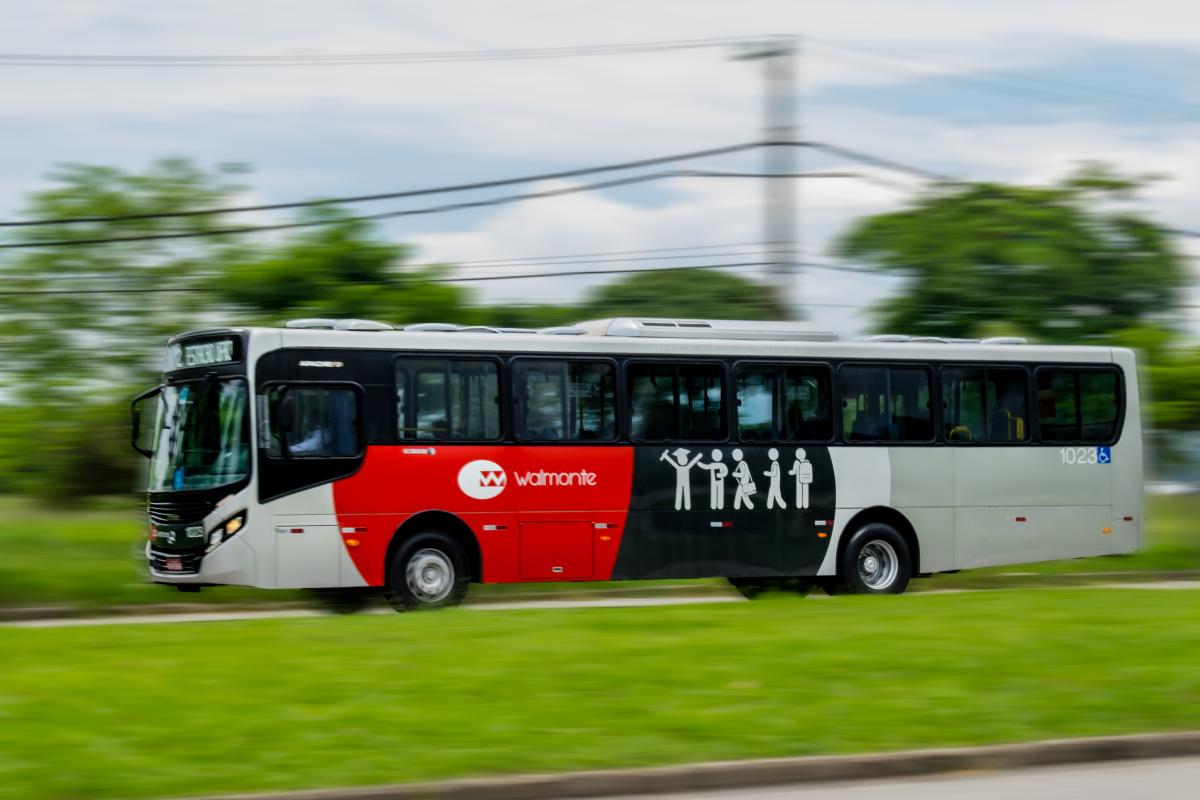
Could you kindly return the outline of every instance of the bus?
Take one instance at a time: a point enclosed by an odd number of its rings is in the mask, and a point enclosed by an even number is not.
[[[1015,338],[972,340],[882,335],[850,341],[796,322],[618,318],[534,331],[432,323],[397,327],[369,320],[296,319],[279,328],[228,328],[185,333],[168,341],[161,384],[133,400],[134,447],[149,459],[147,561],[151,579],[187,591],[224,584],[312,590],[335,610],[354,611],[380,593],[399,611],[459,604],[472,583],[724,578],[748,598],[769,591],[888,594],[904,592],[911,579],[979,567],[1134,552],[1143,530],[1142,447],[1134,353],[1113,347],[1032,345]]]

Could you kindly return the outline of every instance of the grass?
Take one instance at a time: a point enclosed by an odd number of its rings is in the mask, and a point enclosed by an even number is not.
[[[553,611],[450,611],[428,614],[52,629],[0,628],[0,798],[145,797],[379,783],[465,776],[956,745],[1200,727],[1200,673],[1195,663],[1200,591],[1090,589],[774,600],[751,604]]]
[[[134,502],[111,500],[86,510],[59,511],[40,507],[26,500],[0,497],[0,607],[56,606],[93,607],[180,602],[218,604],[297,600],[299,593],[227,587],[187,595],[145,582],[141,556],[145,525]],[[966,572],[952,583],[940,578],[937,587],[969,581],[972,576],[1015,571],[1045,573],[1200,569],[1200,528],[1194,522],[1200,518],[1200,495],[1149,497],[1147,544],[1141,552],[1127,556],[1066,561]],[[475,594],[501,594],[513,590],[558,593],[581,590],[579,584],[529,584],[518,587],[476,587]]]

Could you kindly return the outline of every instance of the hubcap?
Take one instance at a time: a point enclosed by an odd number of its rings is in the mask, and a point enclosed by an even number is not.
[[[890,543],[882,540],[873,540],[865,545],[859,554],[858,563],[859,578],[869,589],[879,591],[890,587],[897,578],[899,570],[899,561],[896,551]]]
[[[418,600],[428,603],[436,603],[448,596],[454,584],[454,567],[448,556],[440,550],[429,548],[414,553],[406,566],[406,584],[408,589]]]

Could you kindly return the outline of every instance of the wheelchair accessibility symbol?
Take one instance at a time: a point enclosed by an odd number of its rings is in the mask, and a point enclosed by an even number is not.
[[[1098,464],[1110,464],[1112,460],[1111,451],[1111,447],[1097,447],[1097,456],[1096,460]]]

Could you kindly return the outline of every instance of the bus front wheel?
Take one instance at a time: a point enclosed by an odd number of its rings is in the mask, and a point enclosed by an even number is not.
[[[451,537],[436,531],[427,531],[413,536],[397,549],[388,577],[386,597],[396,611],[426,610],[459,605],[467,593],[470,577],[462,548]]]
[[[839,593],[839,589],[858,594],[899,594],[904,592],[912,576],[912,558],[910,549],[902,536],[892,527],[884,523],[870,523],[857,530],[850,539],[842,558],[840,584],[832,593]]]

